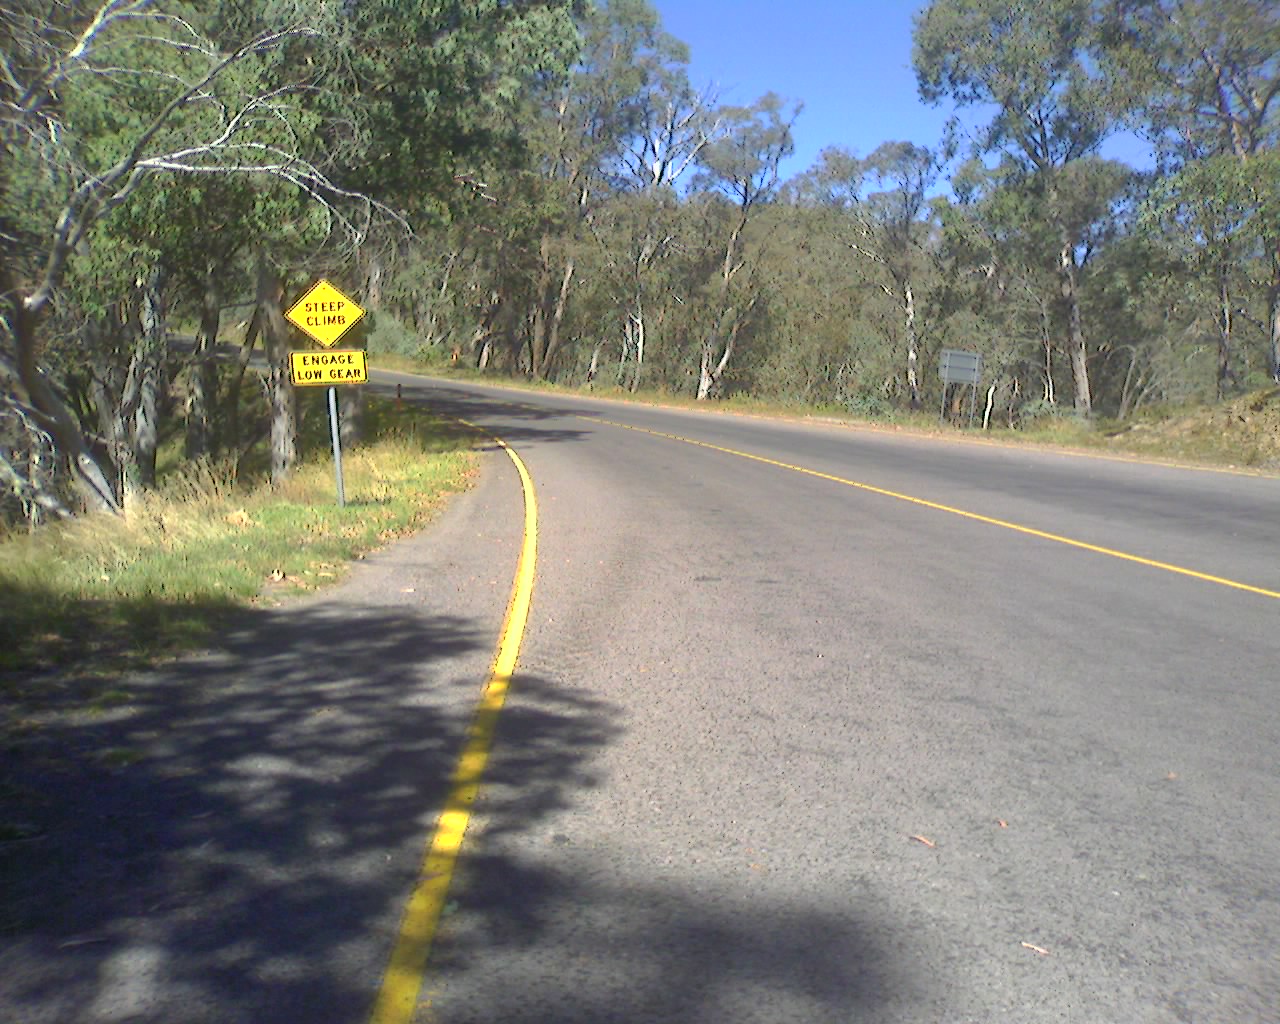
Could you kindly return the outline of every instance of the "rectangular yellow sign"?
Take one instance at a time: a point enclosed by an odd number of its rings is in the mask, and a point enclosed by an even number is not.
[[[322,352],[312,351],[290,352],[290,370],[291,382],[296,386],[329,386],[368,383],[366,353],[362,350],[331,350]]]

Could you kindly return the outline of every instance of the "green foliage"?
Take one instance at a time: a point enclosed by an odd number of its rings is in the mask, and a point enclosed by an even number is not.
[[[373,324],[366,334],[366,347],[371,354],[389,354],[406,357],[422,356],[425,348],[420,337],[393,315],[385,313],[372,314]]]

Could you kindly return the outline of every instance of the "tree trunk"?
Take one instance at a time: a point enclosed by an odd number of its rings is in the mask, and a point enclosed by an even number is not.
[[[1272,270],[1268,296],[1269,300],[1269,318],[1271,375],[1273,380],[1280,385],[1280,240],[1270,245]]]
[[[168,352],[167,319],[164,298],[165,273],[157,267],[144,284],[140,298],[141,332],[140,336],[138,393],[133,419],[132,441],[134,462],[139,486],[146,489],[154,488],[156,481],[156,463],[159,429],[159,400]]]
[[[1235,375],[1231,366],[1233,323],[1228,268],[1225,263],[1219,267],[1218,279],[1219,305],[1217,318],[1219,331],[1216,382],[1216,398],[1222,401],[1228,389],[1228,381],[1234,383]]]
[[[916,313],[912,287],[909,281],[905,281],[902,286],[905,320],[905,330],[908,350],[907,355],[907,382],[909,394],[910,406],[913,411],[921,409],[921,402],[918,378],[918,339],[916,327]]]
[[[637,304],[637,312],[631,317],[634,328],[633,336],[635,356],[633,372],[629,390],[632,394],[637,391],[640,384],[645,356],[645,326],[643,308]]]
[[[164,273],[156,267],[138,288],[132,305],[118,304],[108,315],[87,322],[83,329],[84,351],[92,366],[91,386],[101,428],[116,475],[116,494],[125,513],[129,511],[143,491],[155,485],[160,380],[166,353],[165,325],[162,301]]]
[[[982,421],[982,430],[985,431],[989,429],[990,419],[993,408],[995,394],[997,385],[993,382],[988,386]]]
[[[92,407],[97,414],[99,436],[104,439],[112,475],[112,491],[123,510],[127,510],[125,481],[131,477],[132,454],[128,433],[128,421],[131,414],[129,388],[132,382],[132,365],[122,365],[124,349],[136,350],[137,339],[126,337],[130,327],[136,328],[136,324],[121,323],[120,307],[116,303],[105,313],[88,319],[79,330],[81,356],[89,369],[89,391]]]
[[[260,326],[261,316],[256,306],[245,331],[235,369],[226,391],[225,402],[225,436],[223,440],[223,449],[236,453],[237,463],[242,451],[242,435],[240,417],[240,398],[244,377],[252,357],[253,350],[262,332]]]
[[[87,510],[119,513],[121,509],[105,474],[89,449],[81,424],[49,385],[38,364],[37,317],[33,315],[12,277],[5,260],[0,260],[0,307],[4,314],[1,318],[12,340],[18,381],[25,392],[25,399],[38,419],[38,425],[54,439],[55,448],[68,465],[75,490]]]
[[[1042,301],[1040,312],[1040,322],[1041,342],[1044,355],[1044,382],[1042,392],[1044,402],[1051,406],[1056,406],[1056,386],[1054,378],[1053,353],[1054,345],[1050,317],[1050,311]]]
[[[733,279],[742,268],[743,263],[736,260],[738,245],[747,224],[748,215],[745,207],[740,213],[727,241],[719,279],[719,294],[720,314],[716,327],[703,339],[697,395],[698,400],[706,400],[718,384],[732,354],[736,337],[742,321],[728,302],[729,291]],[[720,335],[725,338],[721,356],[713,369],[712,363],[719,346]]]
[[[1132,412],[1134,376],[1138,358],[1136,345],[1129,347],[1130,358],[1123,383],[1117,417],[1121,421],[1128,419]]]
[[[282,311],[284,284],[279,271],[272,267],[264,253],[260,253],[258,259],[257,288],[257,311],[268,362],[268,387],[270,411],[270,470],[272,484],[283,482],[290,474],[297,460],[297,412],[295,390],[290,381],[288,369],[288,348],[289,328]]]
[[[341,387],[338,394],[339,404],[340,439],[343,446],[353,448],[363,441],[365,418],[365,396],[363,387],[356,385]],[[375,253],[369,257],[365,281],[364,305],[372,317],[382,309],[382,287],[385,271],[381,253]],[[352,343],[367,349],[367,330],[368,318],[356,326],[352,332],[354,336]]]
[[[217,268],[211,264],[206,267],[201,296],[201,313],[195,346],[194,361],[190,372],[186,419],[185,453],[188,459],[197,460],[212,454],[216,447],[213,412],[217,404],[216,348],[221,316],[221,296],[218,284]]]
[[[561,330],[567,306],[567,299],[575,269],[575,260],[570,256],[565,262],[558,289],[554,287],[549,266],[545,262],[539,292],[539,301],[534,313],[529,349],[530,363],[529,372],[532,377],[539,379],[547,379],[561,343]],[[545,261],[549,254],[547,250],[548,242],[544,238],[543,255]]]
[[[1064,238],[1060,251],[1060,289],[1067,316],[1070,356],[1074,387],[1074,407],[1077,414],[1085,418],[1092,417],[1092,400],[1087,358],[1087,341],[1083,326],[1077,287],[1074,245],[1069,238]]]
[[[364,297],[366,308],[372,312],[381,309],[382,303],[382,288],[385,272],[384,261],[380,253],[374,253],[368,258],[365,279],[365,293]]]
[[[698,400],[707,400],[718,386],[733,352],[740,322],[736,320],[728,332],[720,358],[715,360],[716,345],[713,338],[703,342],[701,357],[698,387],[696,396]]]
[[[363,388],[359,385],[349,385],[340,388],[338,394],[340,410],[339,420],[340,428],[340,439],[344,448],[353,448],[361,443],[364,437],[364,420],[365,408]]]

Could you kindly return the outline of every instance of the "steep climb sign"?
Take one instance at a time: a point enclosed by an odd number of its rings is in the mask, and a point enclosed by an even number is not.
[[[326,348],[333,346],[340,338],[364,316],[365,310],[327,281],[322,279],[310,288],[285,314],[286,318],[305,333]]]

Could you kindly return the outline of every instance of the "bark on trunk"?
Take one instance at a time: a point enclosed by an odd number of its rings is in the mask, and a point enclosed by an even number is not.
[[[212,264],[206,267],[201,297],[201,313],[189,383],[186,422],[185,452],[188,459],[197,460],[214,453],[217,447],[213,424],[213,411],[217,403],[216,348],[221,316],[221,295],[218,285],[217,270]]]
[[[1273,380],[1280,385],[1280,240],[1269,246],[1271,251],[1272,275],[1269,291],[1269,318],[1271,375]]]
[[[67,462],[75,491],[87,510],[119,513],[121,509],[106,475],[90,450],[81,424],[49,385],[38,364],[37,317],[13,280],[4,261],[0,261],[0,307],[13,344],[15,369],[27,403],[38,420],[38,425],[54,439],[56,449]]]
[[[721,313],[714,329],[703,339],[697,395],[698,400],[706,400],[718,385],[730,359],[742,321],[729,302],[730,287],[733,279],[743,267],[745,261],[738,260],[738,247],[748,221],[748,210],[743,207],[727,241],[719,279],[719,301]],[[718,361],[714,359],[717,351],[722,353]],[[724,338],[722,350],[720,344],[720,337]]]
[[[911,283],[907,280],[903,285],[903,296],[905,319],[905,329],[908,349],[907,356],[907,382],[911,410],[920,410],[921,402],[918,378],[918,339],[916,327],[916,313]]]
[[[986,398],[982,420],[982,429],[985,431],[989,429],[990,419],[993,408],[996,384],[992,382],[987,389]]]
[[[1067,316],[1070,356],[1074,388],[1074,407],[1077,414],[1087,418],[1092,416],[1092,400],[1087,358],[1087,341],[1083,325],[1078,296],[1074,247],[1070,239],[1064,237],[1060,251],[1060,288]]]
[[[718,386],[732,355],[741,322],[735,319],[727,334],[719,360],[715,359],[716,346],[712,340],[704,342],[701,355],[698,387],[696,396],[698,400],[707,400]]]
[[[165,275],[158,267],[145,283],[141,297],[140,378],[132,434],[133,452],[138,484],[145,489],[155,488],[156,480],[156,464],[159,428],[159,403],[168,352],[167,319],[164,297]]]
[[[635,393],[640,385],[645,356],[645,325],[643,309],[637,304],[637,312],[631,317],[634,328],[633,336],[635,356],[632,378],[630,385],[630,392]]]
[[[558,289],[554,287],[549,265],[544,262],[539,304],[535,310],[530,336],[529,355],[529,371],[531,376],[540,379],[547,379],[561,344],[561,332],[571,283],[575,270],[575,260],[571,257],[565,261]],[[543,256],[546,261],[548,240],[544,239]]]
[[[264,254],[260,254],[258,261],[257,290],[257,313],[267,355],[270,414],[270,472],[273,485],[282,482],[289,476],[297,460],[297,413],[295,392],[288,376],[288,324],[282,310],[284,287],[279,271],[272,267]]]
[[[340,388],[338,394],[340,410],[339,418],[341,443],[344,449],[354,448],[363,441],[364,433],[365,406],[363,388],[358,385],[349,385]]]
[[[1129,350],[1129,360],[1122,387],[1117,417],[1121,421],[1125,420],[1132,414],[1133,392],[1133,382],[1138,359],[1136,346],[1131,346]]]
[[[1054,378],[1053,355],[1053,338],[1051,328],[1049,310],[1042,306],[1040,322],[1042,347],[1044,355],[1044,371],[1043,400],[1050,406],[1056,406],[1056,386]]]
[[[115,492],[122,507],[127,513],[143,491],[155,485],[160,383],[165,355],[166,343],[162,293],[164,274],[156,268],[136,291],[132,304],[118,306],[109,314],[84,325],[84,350],[93,363],[91,386],[100,424],[116,474]]]
[[[1231,367],[1233,324],[1228,268],[1225,264],[1220,267],[1218,276],[1219,308],[1217,318],[1219,331],[1216,382],[1216,396],[1220,401],[1226,394],[1229,382],[1234,384],[1235,374]]]

